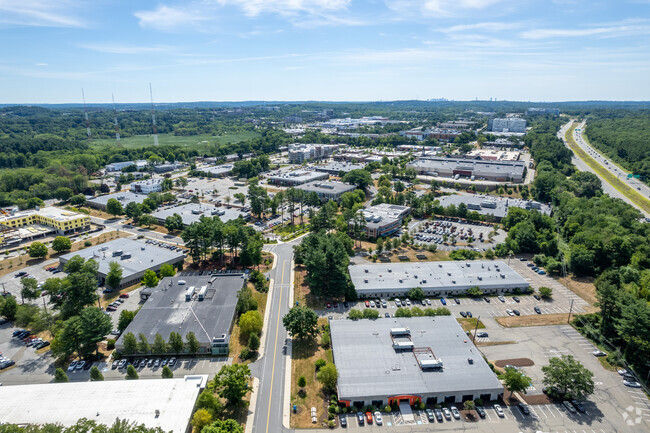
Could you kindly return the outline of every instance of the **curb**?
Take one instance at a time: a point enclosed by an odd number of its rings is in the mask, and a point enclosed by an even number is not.
[[[283,415],[282,419],[283,427],[290,430],[290,413],[291,391],[291,378],[292,374],[291,365],[292,339],[288,338],[288,345],[287,351],[289,355],[285,357],[285,378],[283,404]],[[290,264],[290,269],[291,273],[290,276],[289,299],[289,305],[293,307],[294,291],[294,262],[292,257]]]
[[[270,312],[271,311],[269,303],[272,298],[273,294],[274,286],[274,279],[270,279],[269,284],[269,290],[267,296],[267,304],[265,308],[265,312],[263,322],[262,336],[265,336],[268,328],[268,324]],[[259,355],[258,358],[258,362],[264,355],[266,339],[261,337],[261,342],[258,351]],[[274,252],[270,252],[274,258],[273,266],[269,271],[273,270],[276,266],[278,261],[278,257]]]
[[[252,433],[257,397],[257,393],[259,386],[259,380],[257,377],[253,377],[252,395],[256,398],[251,398],[248,413],[246,420],[246,424],[245,433]]]

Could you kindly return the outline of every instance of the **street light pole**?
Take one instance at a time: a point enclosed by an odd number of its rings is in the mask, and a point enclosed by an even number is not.
[[[574,300],[572,299],[571,301],[569,314],[568,315],[567,323],[569,324],[570,323],[570,319],[572,312],[572,311]]]

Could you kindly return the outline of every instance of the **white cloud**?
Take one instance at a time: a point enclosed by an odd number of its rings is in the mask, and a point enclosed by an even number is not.
[[[79,45],[82,48],[98,52],[113,54],[143,54],[152,53],[169,52],[174,50],[174,48],[169,46],[142,46],[118,44],[98,43],[88,43]]]
[[[276,13],[284,15],[300,12],[310,14],[318,14],[329,11],[337,11],[346,9],[352,0],[216,0],[217,3],[223,6],[228,5],[239,7],[247,16],[256,16],[265,13]]]
[[[613,37],[620,37],[644,34],[650,34],[650,26],[644,25],[615,25],[613,26],[603,26],[590,28],[576,29],[537,29],[525,31],[519,34],[522,38],[531,39],[563,38],[572,37],[585,37],[590,36]]]
[[[44,67],[44,66],[48,66],[48,63],[44,63],[40,62],[41,63],[36,63],[35,66]]]
[[[390,9],[403,15],[423,14],[427,16],[447,16],[454,15],[465,10],[481,10],[504,0],[385,0],[386,6]]]
[[[140,11],[133,13],[139,20],[139,25],[142,27],[152,28],[160,30],[176,30],[180,28],[185,28],[191,26],[195,26],[209,19],[205,14],[198,10],[177,8],[161,5],[157,9],[150,11]]]
[[[82,20],[74,16],[73,11],[79,9],[78,2],[74,4],[70,1],[66,0],[55,1],[49,0],[0,0],[0,24],[20,26],[55,27],[84,27],[85,25]]]
[[[450,33],[472,31],[499,32],[509,30],[517,29],[522,27],[524,25],[522,23],[514,22],[479,22],[479,23],[459,25],[452,26],[447,28],[437,29],[438,30],[446,33]]]

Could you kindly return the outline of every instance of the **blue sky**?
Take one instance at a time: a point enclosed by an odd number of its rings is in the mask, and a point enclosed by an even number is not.
[[[151,81],[156,102],[270,100],[377,100],[445,98],[460,100],[490,98],[538,101],[583,100],[650,100],[650,0],[188,0],[0,0],[0,103],[49,103],[80,102],[83,87],[88,102],[110,102],[113,92],[117,102],[148,102]]]

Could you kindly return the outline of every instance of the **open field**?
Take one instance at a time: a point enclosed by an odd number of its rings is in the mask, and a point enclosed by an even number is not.
[[[506,328],[518,327],[535,326],[558,325],[567,324],[568,314],[543,314],[541,315],[506,316],[495,317],[495,320],[502,326]]]
[[[257,137],[257,133],[250,131],[246,131],[218,136],[213,136],[209,134],[190,136],[176,136],[172,134],[158,134],[159,145],[171,145],[196,149],[200,151],[204,150],[213,145],[236,143],[248,140]],[[153,146],[153,135],[139,135],[130,137],[122,137],[120,141],[123,148],[136,148]],[[116,143],[114,139],[98,139],[94,141],[92,146],[98,148],[105,146],[109,146],[113,147]]]
[[[573,138],[573,132],[577,125],[575,121],[565,134],[565,139],[568,145],[575,154],[588,165],[601,177],[607,181],[614,188],[629,199],[646,212],[650,213],[650,200],[649,200],[632,188],[620,180],[595,160],[576,143]]]

